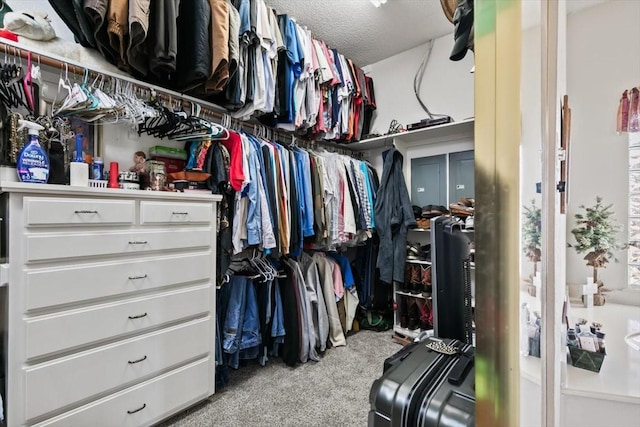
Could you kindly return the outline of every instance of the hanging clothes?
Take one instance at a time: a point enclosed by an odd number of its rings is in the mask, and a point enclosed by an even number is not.
[[[380,269],[380,280],[390,285],[394,281],[403,282],[406,257],[406,238],[408,228],[416,227],[416,223],[403,174],[403,156],[397,149],[391,148],[386,154],[384,161],[382,177],[376,199],[374,210],[377,231],[380,239],[380,247],[376,266]]]

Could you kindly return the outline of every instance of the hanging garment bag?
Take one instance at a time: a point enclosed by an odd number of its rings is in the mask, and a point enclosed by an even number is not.
[[[411,344],[385,361],[383,376],[374,382],[370,394],[371,408],[367,424],[371,427],[399,427],[420,426],[424,427],[475,426],[474,357],[474,348],[455,340],[432,338],[427,338],[419,342]]]

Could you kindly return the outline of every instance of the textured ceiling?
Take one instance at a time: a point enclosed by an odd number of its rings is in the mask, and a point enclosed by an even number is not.
[[[321,38],[362,67],[389,57],[439,37],[453,33],[454,27],[445,17],[440,4],[440,0],[389,0],[379,8],[374,7],[369,0],[266,0],[267,4],[274,8],[280,13],[286,13],[295,18],[299,24],[307,26],[315,37]],[[522,0],[523,7],[522,11],[525,28],[539,23],[541,0]],[[607,0],[566,0],[568,14],[602,3]]]
[[[286,13],[295,18],[299,24],[307,26],[314,36],[322,39],[361,66],[365,66],[424,43],[430,40],[453,32],[454,26],[444,17],[439,0],[389,0],[378,9],[368,0],[267,0],[267,4],[274,8],[280,13]]]
[[[275,8],[279,13],[286,13],[295,18],[300,24],[308,27],[314,36],[322,39],[356,62],[360,66],[365,66],[445,35],[453,33],[455,27],[444,17],[439,0],[389,0],[379,8],[374,7],[369,0],[265,0],[268,5]],[[7,3],[15,10],[43,10],[49,13],[58,37],[64,40],[73,41],[73,36],[52,9],[47,0],[8,0]],[[524,23],[525,27],[533,26],[540,20],[540,0],[522,0]],[[566,0],[568,13],[573,13],[579,10],[593,6],[607,0]]]

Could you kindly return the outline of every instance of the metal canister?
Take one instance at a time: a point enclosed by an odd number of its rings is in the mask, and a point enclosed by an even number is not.
[[[147,189],[155,191],[160,191],[164,190],[166,183],[166,170],[164,162],[153,160],[148,160],[145,166],[146,172],[149,177],[149,185]]]

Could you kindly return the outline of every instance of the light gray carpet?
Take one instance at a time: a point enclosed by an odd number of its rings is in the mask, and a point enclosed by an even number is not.
[[[400,346],[391,340],[392,331],[378,333],[363,330],[347,338],[347,346],[327,350],[320,363],[311,362],[292,368],[287,367],[279,358],[270,360],[264,368],[253,362],[237,371],[231,370],[230,384],[208,400],[163,423],[161,427],[261,426],[366,426],[369,407],[369,393],[373,381],[381,376],[384,360],[399,350]]]

